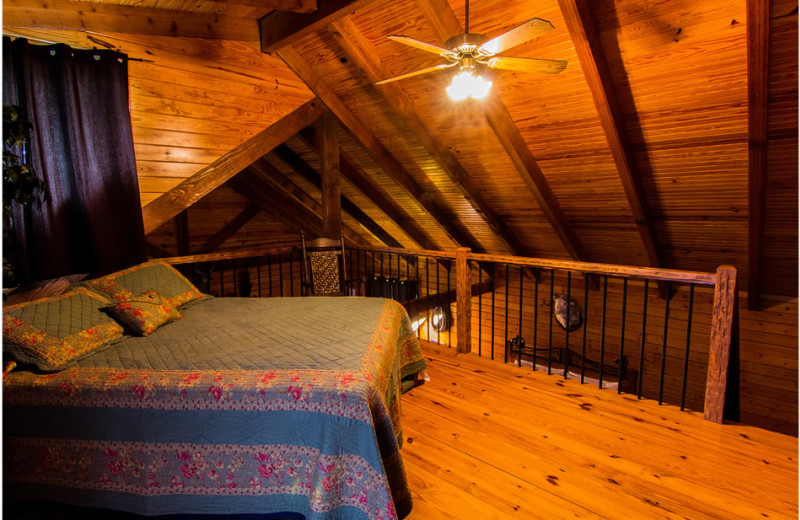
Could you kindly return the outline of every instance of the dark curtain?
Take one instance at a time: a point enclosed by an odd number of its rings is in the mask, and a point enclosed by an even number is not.
[[[15,207],[11,231],[14,252],[5,251],[5,257],[16,257],[15,273],[20,281],[48,279],[68,274],[89,273],[114,270],[145,260],[143,226],[129,110],[127,55],[107,50],[76,50],[64,45],[43,46],[30,44],[27,40],[4,38],[3,93],[4,102],[18,105],[25,111],[32,126],[27,158],[36,173],[48,186],[50,199],[40,206]]]

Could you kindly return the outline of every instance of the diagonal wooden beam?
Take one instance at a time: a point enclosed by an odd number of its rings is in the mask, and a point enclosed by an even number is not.
[[[104,33],[111,32],[157,36],[173,36],[230,40],[258,41],[258,26],[252,20],[227,16],[223,14],[186,12],[155,8],[88,2],[82,4],[68,0],[3,0],[3,30],[14,28],[46,29]]]
[[[484,114],[489,124],[523,179],[528,186],[570,257],[576,260],[587,260],[587,255],[578,237],[560,206],[537,162],[531,153],[510,114],[497,93],[492,91],[482,105]],[[416,4],[442,44],[451,36],[462,33],[460,22],[446,0],[417,0]]]
[[[263,210],[258,204],[251,203],[242,211],[233,218],[208,240],[196,250],[193,254],[202,254],[216,251],[220,246],[254,218],[258,214]]]
[[[291,44],[308,35],[325,27],[332,22],[342,17],[346,16],[367,5],[375,0],[324,0],[319,3],[317,11],[303,14],[284,11],[275,11],[265,16],[258,21],[261,35],[261,51],[267,53],[271,53]]]
[[[761,280],[767,162],[768,94],[769,38],[769,0],[747,0],[747,50],[748,72],[748,160],[749,172],[748,176],[749,196],[749,241],[748,286],[748,309],[753,310],[761,310]]]
[[[305,225],[308,234],[314,237],[324,237],[322,219],[322,205],[264,159],[260,159],[252,164],[243,174],[232,179],[235,183],[237,178],[241,176],[242,180],[250,183],[250,188],[256,193],[268,190],[267,196],[284,202],[281,207],[263,208],[272,214],[283,213]],[[348,224],[343,224],[341,229],[349,243],[365,245],[370,245],[356,230],[352,229]]]
[[[242,170],[302,129],[315,121],[322,113],[322,104],[315,98],[300,107],[196,173],[168,192],[163,194],[145,206],[142,210],[145,234],[150,233],[182,211],[196,202]]]
[[[646,197],[635,155],[626,127],[622,111],[600,41],[597,35],[591,11],[591,2],[584,0],[557,0],[576,51],[582,69],[591,93],[613,158],[651,267],[663,267],[664,263],[653,225],[649,217]]]
[[[347,196],[341,196],[341,208],[358,222],[368,231],[379,240],[389,247],[402,247],[402,244],[396,240],[353,202]],[[286,144],[281,144],[273,151],[279,158],[296,172],[322,191],[322,176],[290,148]]]
[[[356,142],[358,142],[379,166],[428,213],[457,244],[469,246],[474,251],[485,251],[466,228],[451,215],[436,199],[441,199],[434,186],[424,188],[415,181],[392,154],[362,122],[354,116],[348,107],[341,100],[326,81],[319,77],[292,46],[282,47],[278,55],[293,71],[337,117]]]
[[[456,186],[490,228],[514,255],[525,256],[527,252],[500,217],[496,213],[451,150],[430,131],[423,122],[413,101],[397,83],[389,83],[377,87],[387,102],[409,128],[411,132]],[[331,24],[329,28],[334,38],[349,58],[365,73],[368,80],[373,83],[380,81],[388,75],[378,55],[350,18],[343,18]]]
[[[423,249],[430,250],[442,249],[433,239],[425,229],[421,226],[399,205],[365,172],[344,152],[340,149],[340,167],[342,175],[357,189],[369,199],[390,219],[399,227]],[[315,133],[312,128],[306,128],[297,135],[310,149],[315,149],[317,140]]]

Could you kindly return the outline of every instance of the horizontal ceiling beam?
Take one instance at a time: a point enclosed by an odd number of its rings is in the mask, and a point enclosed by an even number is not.
[[[336,116],[353,138],[390,177],[418,203],[457,244],[470,247],[475,251],[484,251],[468,230],[435,200],[441,198],[436,192],[433,186],[426,190],[415,181],[386,147],[377,138],[374,133],[363,124],[339,98],[328,83],[317,75],[297,51],[291,45],[281,49],[278,54],[289,67]]]
[[[322,113],[322,104],[316,99],[312,99],[247,141],[232,150],[167,192],[152,201],[142,208],[145,234],[150,233],[182,211],[196,202],[261,157],[305,127],[313,123]]]
[[[271,53],[291,44],[312,33],[324,28],[335,20],[353,13],[358,9],[367,5],[375,0],[324,0],[319,3],[318,9],[314,12],[305,14],[282,11],[273,11],[259,20],[261,47],[262,52]]]
[[[173,36],[230,40],[259,41],[258,24],[252,20],[227,16],[223,14],[186,12],[165,9],[91,2],[78,2],[67,0],[3,0],[3,32],[16,28],[41,29],[92,32],[110,32],[159,36]]]

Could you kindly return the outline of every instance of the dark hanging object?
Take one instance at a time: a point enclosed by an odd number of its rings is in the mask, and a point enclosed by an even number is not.
[[[553,312],[557,322],[564,330],[574,331],[581,327],[583,323],[583,318],[581,309],[575,299],[569,298],[569,305],[567,304],[568,300],[565,296],[560,296],[554,299]],[[569,320],[569,328],[567,325],[567,320]]]

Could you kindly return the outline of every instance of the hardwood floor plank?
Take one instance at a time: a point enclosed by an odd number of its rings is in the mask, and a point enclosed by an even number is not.
[[[675,406],[666,406],[552,376],[478,358],[473,354],[456,355],[454,350],[426,343],[424,348],[431,380],[403,397],[403,419],[406,441],[403,457],[417,504],[408,519],[463,518],[675,518],[708,519],[797,518],[797,438],[736,424],[719,425],[703,420],[701,414],[682,412]],[[477,516],[471,513],[477,499],[486,506]],[[425,487],[415,490],[415,482]]]

